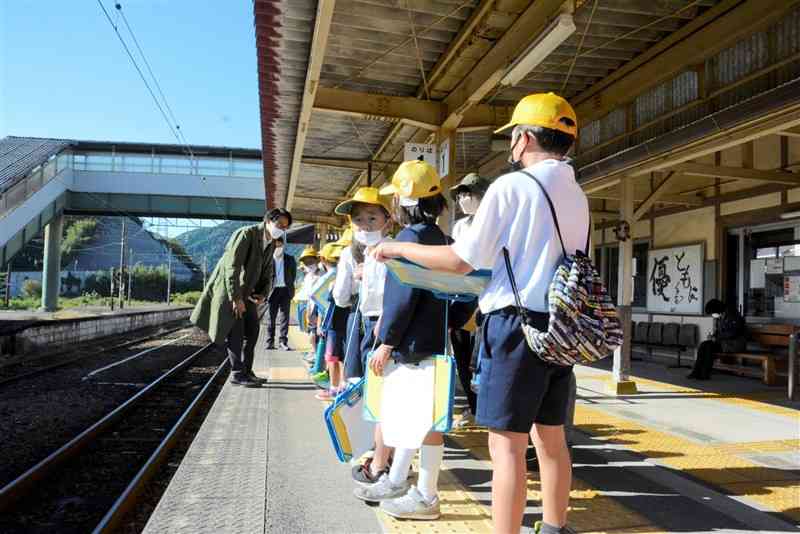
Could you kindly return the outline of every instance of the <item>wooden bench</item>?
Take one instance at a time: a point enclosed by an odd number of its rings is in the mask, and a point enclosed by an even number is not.
[[[788,361],[788,352],[790,341],[790,335],[796,331],[797,327],[785,324],[749,324],[747,328],[747,335],[748,345],[754,344],[758,347],[741,352],[725,353],[716,353],[714,368],[729,371],[739,375],[761,377],[764,383],[771,386],[778,384],[779,370],[784,372]],[[744,365],[746,361],[760,362],[760,367]]]

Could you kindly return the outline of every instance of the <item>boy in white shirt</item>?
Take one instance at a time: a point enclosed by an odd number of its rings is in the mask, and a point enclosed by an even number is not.
[[[552,93],[526,96],[515,108],[511,122],[497,132],[513,127],[510,162],[514,171],[497,179],[484,196],[473,221],[471,230],[450,246],[427,246],[409,243],[392,243],[379,246],[373,253],[379,259],[401,257],[435,270],[465,273],[482,268],[492,269],[492,279],[479,300],[481,312],[485,315],[477,422],[489,428],[489,446],[493,464],[492,511],[495,533],[519,532],[526,503],[526,469],[525,454],[529,432],[536,448],[542,484],[543,522],[536,530],[542,534],[570,533],[566,520],[571,480],[571,462],[564,436],[564,428],[572,369],[544,362],[529,349],[525,340],[503,257],[503,250],[507,248],[528,324],[546,331],[549,317],[547,301],[549,286],[563,253],[548,201],[548,196],[560,217],[560,235],[566,251],[584,250],[589,232],[588,200],[575,179],[574,170],[564,159],[577,136],[577,120],[573,109],[564,99]]]

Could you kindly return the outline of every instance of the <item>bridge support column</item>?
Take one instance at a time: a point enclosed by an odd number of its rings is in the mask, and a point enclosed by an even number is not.
[[[610,393],[614,395],[624,395],[637,393],[636,383],[630,379],[629,375],[631,364],[631,307],[633,294],[632,272],[633,235],[629,235],[624,241],[619,241],[618,287],[618,310],[623,329],[623,344],[615,352],[613,356],[613,380]],[[632,225],[634,217],[634,197],[633,182],[631,177],[622,177],[620,185],[621,192],[620,213],[621,221],[627,222]]]
[[[42,311],[54,311],[57,309],[60,283],[61,243],[63,228],[63,222],[64,216],[61,214],[52,219],[50,223],[45,226],[44,232],[45,236],[44,249],[44,267],[42,281],[42,294],[41,307]]]

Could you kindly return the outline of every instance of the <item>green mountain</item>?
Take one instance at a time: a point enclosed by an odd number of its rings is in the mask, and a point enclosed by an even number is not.
[[[226,244],[233,232],[239,228],[253,224],[249,222],[233,221],[227,221],[213,227],[204,227],[190,230],[179,235],[175,239],[186,251],[195,263],[202,266],[205,257],[207,272],[211,272],[222,255]]]

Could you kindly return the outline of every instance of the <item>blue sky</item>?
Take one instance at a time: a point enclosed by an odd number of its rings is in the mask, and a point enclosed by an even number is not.
[[[11,135],[101,140],[172,143],[176,142],[98,5],[97,0],[0,0],[0,137]],[[255,41],[251,0],[121,0],[123,9],[189,143],[260,148],[260,132]],[[113,0],[102,0],[114,20],[117,15]],[[118,26],[135,54],[135,48],[120,18]]]

